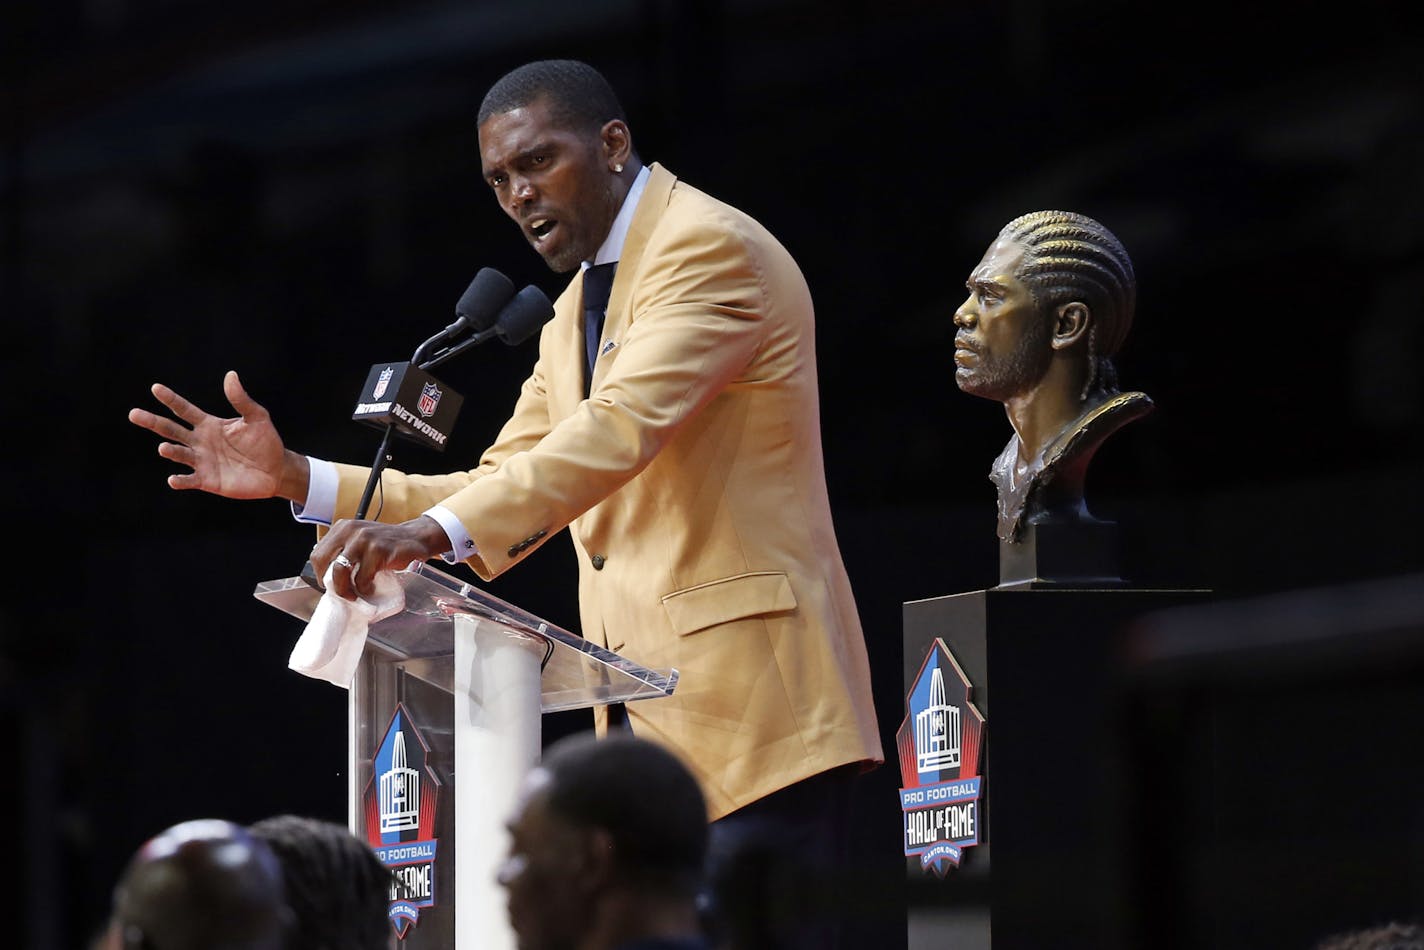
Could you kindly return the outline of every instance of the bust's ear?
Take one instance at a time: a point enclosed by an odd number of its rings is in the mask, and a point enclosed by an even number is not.
[[[1051,346],[1057,351],[1067,350],[1086,337],[1092,323],[1092,316],[1088,306],[1079,300],[1060,305],[1055,311],[1054,330]]]

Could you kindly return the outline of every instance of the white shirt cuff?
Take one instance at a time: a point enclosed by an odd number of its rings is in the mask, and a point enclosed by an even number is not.
[[[456,564],[478,553],[476,546],[457,517],[446,508],[436,505],[422,513],[437,521],[445,531],[451,543],[451,549],[440,556],[448,563]]]
[[[291,503],[293,517],[299,522],[329,526],[333,522],[339,479],[336,468],[332,463],[319,459],[308,457],[310,475],[308,493],[304,504]]]

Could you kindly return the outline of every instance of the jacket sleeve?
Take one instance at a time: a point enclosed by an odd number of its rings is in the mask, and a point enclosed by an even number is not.
[[[480,551],[469,563],[482,578],[495,577],[641,472],[679,428],[748,367],[763,344],[769,304],[759,262],[730,221],[721,228],[706,224],[676,230],[659,245],[651,242],[640,259],[630,300],[631,320],[623,334],[615,360],[588,400],[531,445],[532,426],[512,420],[508,453],[497,466],[441,502],[459,517]]]

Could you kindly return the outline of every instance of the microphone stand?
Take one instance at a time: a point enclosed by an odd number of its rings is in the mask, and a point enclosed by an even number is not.
[[[445,348],[429,359],[425,359],[426,352],[437,344],[449,338],[460,327],[447,327],[421,344],[412,356],[411,362],[424,371],[463,351],[467,347],[483,341],[494,335],[494,327],[476,334],[457,346]],[[356,520],[364,520],[380,477],[387,464],[392,460],[391,447],[395,431],[395,423],[387,423],[355,514]]]
[[[376,486],[379,482],[381,473],[385,467],[392,459],[390,448],[395,430],[395,424],[387,423],[366,484],[355,514],[356,520],[364,520]]]
[[[495,336],[500,328],[497,324],[469,336],[459,344],[439,351],[429,359],[418,364],[420,369],[426,370],[438,365],[470,348],[475,345],[482,343]]]
[[[413,354],[411,361],[422,369],[427,369],[455,355],[476,342],[483,342],[496,332],[494,327],[476,334],[459,345],[445,348],[428,360],[424,357],[430,349],[463,328],[452,324],[422,343]],[[392,460],[391,447],[396,428],[394,423],[388,423],[385,427],[355,514],[356,520],[364,520],[384,468]],[[300,573],[301,578],[310,586],[320,591],[326,591],[320,578],[316,577],[313,566],[308,559]]]

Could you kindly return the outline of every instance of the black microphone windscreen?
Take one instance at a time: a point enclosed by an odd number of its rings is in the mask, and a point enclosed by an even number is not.
[[[529,285],[520,291],[500,314],[496,327],[497,334],[504,343],[511,346],[520,344],[537,332],[554,314],[553,306],[544,292],[534,285]]]
[[[470,328],[477,332],[486,330],[494,324],[502,309],[515,295],[513,282],[502,273],[491,268],[484,268],[479,271],[457,303],[456,316],[465,321]]]

